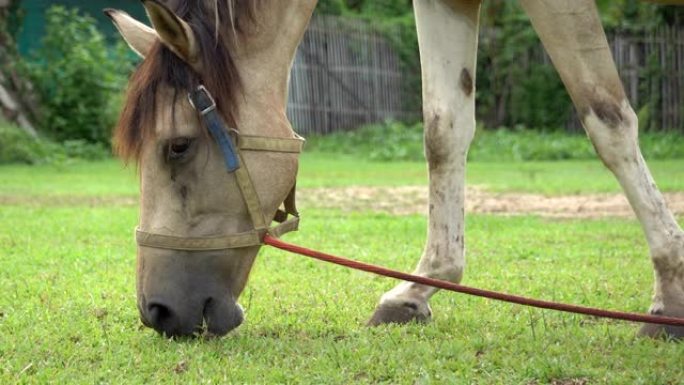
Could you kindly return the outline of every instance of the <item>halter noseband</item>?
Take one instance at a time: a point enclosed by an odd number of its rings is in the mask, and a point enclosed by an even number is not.
[[[136,240],[138,245],[156,248],[192,251],[206,251],[238,248],[262,245],[265,234],[277,237],[298,229],[299,217],[295,203],[295,185],[291,190],[283,202],[283,209],[278,209],[273,220],[279,224],[269,227],[269,222],[264,213],[253,183],[240,151],[260,151],[290,153],[301,153],[304,139],[296,134],[294,138],[278,138],[244,135],[233,129],[228,130],[217,110],[214,99],[204,86],[200,86],[188,95],[190,103],[197,112],[222,151],[227,171],[233,174],[247,207],[254,229],[250,231],[211,237],[182,237],[148,232],[136,228]],[[235,145],[229,132],[235,133],[236,141]]]

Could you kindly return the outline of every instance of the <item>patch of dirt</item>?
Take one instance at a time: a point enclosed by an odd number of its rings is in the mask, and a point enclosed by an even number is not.
[[[188,369],[188,362],[185,360],[183,360],[178,363],[177,363],[173,369],[173,371],[177,374],[181,374],[187,371]]]
[[[593,218],[610,217],[635,218],[626,198],[620,194],[595,194],[560,196],[549,196],[527,193],[499,193],[491,192],[472,186],[466,193],[466,212],[471,213],[478,213],[508,215],[536,215],[555,218]],[[345,211],[367,211],[385,213],[396,215],[427,214],[427,186],[403,186],[401,187],[359,187],[302,189],[297,193],[301,211],[308,207],[339,209]],[[684,215],[684,192],[664,194],[670,208],[676,215]]]
[[[111,196],[107,197],[97,196],[72,196],[62,195],[30,196],[8,195],[0,195],[0,205],[16,206],[45,207],[103,207],[107,206],[114,207],[131,207],[136,206],[140,203],[137,197],[129,196]]]
[[[620,194],[594,194],[559,196],[550,196],[528,193],[495,193],[476,187],[468,187],[466,193],[466,212],[503,215],[536,215],[553,218],[597,218],[608,217],[635,218],[626,198]],[[297,196],[301,212],[309,208],[337,209],[348,212],[374,212],[401,215],[427,214],[427,186],[374,187],[317,188],[299,189]],[[0,195],[0,205],[56,207],[136,207],[139,203],[138,198],[131,196],[112,196],[108,197],[86,196],[28,196]],[[664,194],[670,208],[676,215],[684,216],[684,191]]]

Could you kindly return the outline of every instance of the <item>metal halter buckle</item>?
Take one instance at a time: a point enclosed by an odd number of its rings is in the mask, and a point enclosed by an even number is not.
[[[204,85],[200,85],[193,93],[188,93],[188,98],[189,102],[194,109],[197,110],[200,115],[203,116],[216,109],[216,103],[211,94]],[[211,103],[210,105],[202,110],[199,110],[193,101],[192,94],[202,92]]]

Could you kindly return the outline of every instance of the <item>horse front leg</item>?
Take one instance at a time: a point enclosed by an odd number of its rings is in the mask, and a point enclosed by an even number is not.
[[[659,191],[642,155],[638,143],[638,127],[637,116],[627,100],[610,51],[599,17],[594,0],[521,0],[521,4],[529,16],[533,24],[572,98],[586,131],[603,163],[616,177],[623,189],[641,225],[647,240],[655,272],[655,291],[650,313],[684,318],[684,234]],[[684,327],[654,325],[646,324],[641,331],[641,335],[652,336],[667,335],[676,338],[684,338]]]
[[[459,283],[462,277],[465,264],[464,245],[464,208],[466,157],[475,129],[475,74],[480,1],[464,0],[419,0],[414,3],[420,50],[423,83],[424,143],[429,173],[429,210],[427,240],[424,251],[414,274]],[[368,325],[377,325],[385,323],[406,323],[412,321],[427,321],[432,317],[428,301],[438,289],[409,282],[403,282],[383,295]]]

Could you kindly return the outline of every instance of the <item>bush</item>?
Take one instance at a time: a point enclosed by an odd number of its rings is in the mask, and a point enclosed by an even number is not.
[[[307,139],[307,150],[322,152],[358,155],[371,160],[385,161],[400,160],[423,160],[423,141],[422,124],[408,125],[395,122],[388,122],[384,124],[368,125],[354,131],[333,133],[326,136],[315,136]]]
[[[0,121],[0,164],[15,163],[34,164],[39,163],[43,163],[48,159],[53,148],[50,143],[41,140],[37,140],[19,128],[10,125]]]
[[[472,161],[524,161],[596,159],[596,153],[586,135],[573,135],[560,132],[531,131],[519,127],[512,129],[486,130],[478,127],[467,157]],[[423,127],[421,123],[410,125],[394,122],[365,126],[355,131],[336,133],[325,136],[315,136],[308,139],[307,150],[321,152],[347,154],[378,161],[424,161],[423,140]],[[640,144],[646,159],[663,159],[684,158],[684,136],[674,133],[640,133]]]
[[[22,130],[4,122],[0,121],[0,164],[11,164],[15,163],[24,164],[32,164],[59,163],[71,160],[79,159],[88,160],[97,160],[109,157],[110,152],[105,145],[89,143],[82,140],[77,140],[67,141],[61,144],[56,143],[45,139],[37,139],[32,137]]]
[[[124,87],[132,62],[121,43],[114,49],[109,48],[103,36],[96,28],[96,21],[88,16],[81,16],[76,9],[69,10],[60,6],[53,6],[46,13],[46,32],[42,46],[37,52],[33,53],[31,62],[26,64],[26,72],[34,85],[43,107],[40,125],[49,136],[58,141],[71,140],[84,140],[89,142],[107,144],[110,137],[110,131],[116,121],[119,108],[117,95]]]

